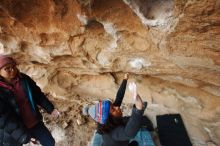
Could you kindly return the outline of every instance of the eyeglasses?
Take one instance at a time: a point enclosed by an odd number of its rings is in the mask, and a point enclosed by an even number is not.
[[[9,66],[3,67],[3,71],[4,69],[7,73],[8,72],[16,70],[16,65],[13,65]]]

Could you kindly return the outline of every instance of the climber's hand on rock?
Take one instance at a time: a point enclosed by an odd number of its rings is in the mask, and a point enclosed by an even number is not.
[[[129,73],[125,73],[124,78],[126,80],[130,79],[129,78]]]

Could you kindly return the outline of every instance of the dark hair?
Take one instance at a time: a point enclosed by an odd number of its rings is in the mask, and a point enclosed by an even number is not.
[[[103,134],[111,132],[113,129],[119,126],[121,126],[125,125],[125,124],[122,117],[116,117],[118,118],[111,116],[113,115],[109,115],[109,117],[106,123],[107,124],[102,124],[98,123],[97,126],[97,131],[99,134]]]

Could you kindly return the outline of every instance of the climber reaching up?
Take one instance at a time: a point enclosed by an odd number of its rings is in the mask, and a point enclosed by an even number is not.
[[[84,114],[88,113],[97,123],[97,131],[102,137],[102,146],[123,146],[134,145],[136,141],[130,142],[129,141],[133,138],[134,138],[137,133],[141,127],[143,114],[146,107],[146,102],[143,103],[141,98],[137,92],[137,88],[135,83],[129,84],[129,89],[131,92],[134,99],[134,105],[132,111],[132,113],[129,119],[126,118],[126,119],[122,116],[122,112],[120,108],[122,101],[124,97],[126,87],[129,76],[128,74],[125,74],[123,80],[117,93],[115,101],[112,104],[112,102],[108,100],[104,100],[100,101],[96,104],[89,107],[84,108]]]

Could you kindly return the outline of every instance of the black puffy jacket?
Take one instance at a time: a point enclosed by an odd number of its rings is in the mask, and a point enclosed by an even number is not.
[[[18,117],[15,112],[11,109],[10,105],[6,104],[0,97],[0,146],[18,146],[22,144],[24,144],[28,142],[30,138],[26,130]]]

